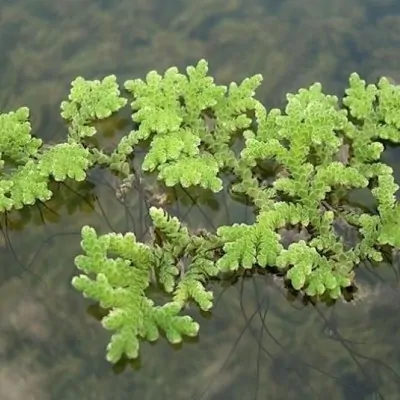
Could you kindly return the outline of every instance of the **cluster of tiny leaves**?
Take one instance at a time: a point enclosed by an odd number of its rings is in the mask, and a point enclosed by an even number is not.
[[[61,181],[68,179],[79,181],[85,180],[87,171],[95,162],[101,162],[101,151],[95,149],[91,150],[82,142],[85,137],[92,136],[96,131],[92,125],[94,121],[108,117],[126,104],[127,100],[121,97],[115,76],[109,76],[100,81],[88,81],[80,77],[73,81],[69,99],[61,103],[62,115],[69,123],[69,133],[67,142],[46,147],[41,140],[32,136],[28,109],[23,107],[14,112],[0,115],[0,212],[21,208],[25,205],[32,205],[38,200],[43,202],[50,199],[52,194],[48,187],[50,180]],[[118,146],[124,150],[124,141]],[[131,147],[125,154],[131,152]]]
[[[188,67],[186,75],[171,67],[163,76],[152,70],[144,80],[127,81],[125,87],[133,96],[132,119],[139,126],[126,137],[121,158],[114,152],[114,164],[123,161],[138,141],[149,141],[150,146],[142,166],[144,171],[157,171],[158,177],[168,185],[199,186],[217,192],[222,188],[221,172],[228,170],[237,176],[232,192],[246,195],[259,210],[254,224],[236,224],[218,227],[216,234],[193,236],[176,217],[169,216],[161,209],[151,209],[156,239],[152,244],[140,245],[132,239],[134,246],[144,246],[148,256],[141,288],[129,289],[125,280],[123,289],[135,292],[124,307],[136,307],[134,312],[125,311],[127,328],[121,321],[117,328],[129,333],[130,341],[119,345],[120,332],[111,340],[109,360],[115,360],[123,353],[129,357],[137,356],[138,338],[156,339],[160,327],[172,342],[180,340],[182,334],[195,335],[199,325],[189,319],[185,329],[177,328],[178,314],[190,300],[206,311],[212,307],[212,293],[206,290],[207,279],[222,272],[243,269],[276,267],[283,270],[294,288],[314,297],[325,295],[338,299],[343,289],[354,282],[354,268],[363,258],[378,262],[382,260],[381,246],[388,245],[399,248],[400,242],[399,220],[400,208],[394,194],[399,189],[394,181],[392,169],[380,160],[384,147],[381,140],[400,141],[399,88],[391,85],[383,77],[378,85],[368,85],[356,74],[351,75],[342,106],[336,96],[325,95],[319,83],[288,96],[285,111],[273,109],[268,112],[254,97],[254,91],[261,81],[260,75],[244,80],[241,85],[217,86],[207,74],[207,63],[202,59],[196,67]],[[354,189],[369,190],[376,200],[376,213],[370,214],[356,210],[341,212],[332,200],[341,193],[348,193]],[[144,292],[153,278],[172,298],[170,304],[176,313],[165,314],[161,326],[153,315],[167,305],[156,307]],[[257,169],[264,161],[273,162],[282,173],[271,183],[264,183],[256,174]],[[86,290],[101,287],[82,276],[74,280],[75,286],[91,297],[101,301],[120,286],[93,295]],[[359,231],[359,241],[349,247],[336,228],[338,224],[354,227]],[[284,247],[284,234],[300,227],[308,232],[307,236]],[[85,257],[101,277],[109,270],[99,265],[110,265],[103,249],[102,260]],[[245,145],[237,156],[232,150],[233,138],[242,131]],[[128,256],[126,263],[136,271],[136,258]],[[106,306],[115,312],[122,305],[108,302]],[[84,270],[80,255],[77,260],[77,267]],[[153,334],[149,335],[145,323],[151,324]],[[103,161],[110,164],[111,159],[104,155]],[[168,333],[168,327],[175,332],[175,337]],[[341,154],[347,147],[347,158]],[[90,229],[85,227],[84,237]],[[121,269],[121,279],[125,272]]]
[[[126,105],[127,99],[121,97],[120,90],[115,75],[110,75],[101,80],[96,80],[92,81],[79,77],[72,82],[72,86],[68,101],[61,102],[61,116],[69,122],[69,129],[68,142],[81,145],[86,138],[90,138],[96,134],[96,129],[92,123],[104,119],[106,119]],[[111,154],[106,154],[103,150],[96,147],[90,147],[90,158],[92,162],[109,167],[111,170],[122,173],[127,178],[131,178],[131,172],[127,158],[133,152],[133,148],[139,141],[134,132],[122,138],[117,147]]]
[[[246,142],[236,170],[245,178],[234,189],[248,194],[261,209],[256,223],[250,226],[221,227],[218,232],[225,243],[225,254],[218,262],[224,268],[251,267],[255,264],[284,268],[293,287],[312,296],[328,293],[333,298],[339,297],[342,288],[351,285],[354,275],[353,268],[363,257],[379,262],[382,258],[378,245],[388,244],[397,248],[400,243],[400,231],[398,227],[399,209],[395,196],[398,187],[394,182],[391,168],[379,161],[383,148],[380,138],[399,143],[400,133],[395,117],[400,104],[399,88],[388,84],[387,80],[382,79],[377,87],[373,85],[366,86],[357,74],[350,76],[350,86],[343,101],[349,110],[339,108],[337,97],[324,95],[320,84],[314,84],[308,90],[302,89],[295,95],[289,94],[285,113],[272,109],[268,114],[262,105],[256,108],[257,129],[244,132]],[[377,200],[377,215],[360,214],[345,221],[359,228],[361,236],[359,243],[352,249],[346,249],[333,224],[338,218],[326,205],[329,201],[329,194],[337,190],[368,189]],[[284,176],[276,178],[271,188],[262,188],[247,172],[256,166],[258,161],[273,160],[285,171]],[[313,232],[310,240],[291,244],[287,249],[282,249],[278,228],[292,228],[299,224]],[[352,154],[346,163],[335,158],[346,139]],[[353,123],[348,117],[348,113],[355,118]],[[287,200],[283,203],[277,200],[283,197]]]
[[[96,130],[92,122],[104,119],[106,119],[126,105],[127,99],[121,97],[119,87],[115,75],[110,75],[101,80],[96,80],[92,81],[79,77],[72,82],[72,86],[68,101],[62,102],[61,106],[63,118],[69,121],[69,133],[68,142],[82,145],[84,139],[96,135]],[[133,133],[124,137],[118,144],[117,148],[110,154],[106,154],[103,150],[96,147],[90,147],[90,159],[92,163],[108,166],[111,170],[122,173],[128,179],[132,176],[127,158],[132,153],[134,145],[139,141]]]
[[[170,342],[179,343],[184,335],[195,336],[200,326],[191,318],[181,314],[190,301],[206,311],[213,306],[213,295],[207,288],[208,281],[222,272],[257,267],[281,269],[294,288],[310,296],[338,298],[342,290],[354,282],[354,269],[362,260],[381,261],[383,246],[400,247],[400,207],[395,195],[399,187],[395,182],[392,169],[381,160],[385,141],[400,143],[400,87],[392,85],[383,77],[377,85],[368,85],[356,74],[350,75],[349,86],[341,104],[337,97],[324,94],[319,83],[288,96],[285,110],[267,109],[253,97],[262,80],[259,74],[244,80],[240,85],[218,86],[208,74],[207,62],[202,60],[183,74],[175,68],[168,69],[163,76],[152,70],[144,80],[127,81],[124,86],[132,96],[132,117],[136,128],[123,138],[112,153],[108,154],[84,141],[96,133],[94,122],[109,117],[128,102],[121,96],[115,76],[111,75],[100,81],[88,81],[80,77],[73,82],[69,99],[61,104],[62,115],[69,123],[68,142],[45,147],[41,140],[32,136],[28,108],[0,115],[0,212],[48,200],[52,194],[48,186],[50,180],[61,181],[68,179],[83,181],[91,165],[102,164],[131,178],[132,172],[128,158],[138,143],[150,145],[142,165],[144,171],[154,172],[169,186],[199,186],[217,193],[223,188],[222,173],[227,172],[237,176],[231,191],[253,201],[257,213],[255,223],[219,227],[216,233],[194,234],[176,218],[157,208],[150,209],[154,232],[153,240],[148,243],[139,243],[133,233],[98,235],[94,229],[86,226],[82,229],[82,254],[76,258],[76,266],[83,273],[73,279],[73,285],[87,297],[97,300],[109,312],[102,322],[105,328],[113,331],[106,358],[115,363],[124,355],[130,358],[138,357],[140,339],[155,341],[162,330]],[[373,213],[356,209],[342,210],[341,201],[355,189],[370,193],[377,203]],[[149,295],[151,286],[162,287],[171,300],[160,306]],[[340,232],[340,226],[356,228],[359,238],[350,247]],[[274,163],[278,172],[274,180],[263,179],[261,172],[263,163]],[[300,229],[308,234],[287,244],[285,235]],[[244,144],[239,153],[232,146],[241,133]]]
[[[14,112],[0,115],[0,167],[1,171],[0,182],[0,212],[8,211],[12,209],[20,209],[25,205],[32,205],[38,200],[43,202],[50,199],[52,194],[48,187],[51,177],[58,182],[69,178],[81,181],[86,178],[86,171],[91,164],[88,151],[78,144],[66,143],[46,148],[40,139],[31,136],[31,127],[29,121],[29,110],[23,107]]]
[[[125,88],[135,97],[131,105],[134,112],[132,118],[139,126],[137,131],[132,132],[139,141],[151,138],[150,148],[142,165],[144,171],[158,171],[158,178],[164,181],[167,186],[182,185],[183,187],[198,186],[218,192],[223,188],[222,181],[219,175],[221,169],[231,165],[234,157],[231,147],[231,139],[238,130],[248,128],[251,122],[246,112],[253,109],[258,102],[253,98],[254,92],[261,82],[260,74],[244,80],[240,85],[232,84],[228,87],[215,84],[212,77],[207,76],[208,66],[206,60],[201,60],[196,67],[191,66],[187,68],[187,75],[182,74],[174,67],[167,70],[163,77],[155,71],[148,72],[145,81],[138,79],[125,82]]]
[[[111,310],[102,321],[104,328],[115,331],[107,348],[107,359],[111,362],[117,362],[123,354],[129,358],[138,358],[140,338],[153,341],[158,339],[160,330],[164,331],[167,338],[172,344],[182,342],[182,336],[196,336],[200,326],[189,316],[179,315],[189,300],[193,300],[204,310],[209,310],[212,305],[212,293],[207,291],[204,286],[210,277],[217,275],[218,270],[210,256],[209,241],[199,237],[189,235],[187,228],[183,227],[177,218],[168,216],[162,209],[151,208],[150,213],[155,229],[162,240],[162,244],[144,244],[137,241],[134,233],[120,234],[111,233],[99,236],[94,229],[88,226],[83,227],[81,244],[84,254],[76,256],[75,263],[82,274],[73,278],[73,286],[85,296],[98,301],[102,307]],[[158,306],[149,297],[146,291],[151,284],[163,286],[166,292],[172,295],[171,301]],[[190,259],[185,266],[183,259]]]
[[[51,196],[47,187],[47,181],[41,175],[37,164],[34,160],[37,155],[42,144],[42,140],[31,137],[31,127],[28,120],[29,116],[29,110],[24,107],[7,114],[0,114],[0,168],[1,172],[0,185],[0,212],[8,211],[14,208],[22,208],[24,204],[33,204],[38,197],[41,200],[46,200]]]
[[[127,100],[121,97],[115,75],[109,75],[101,81],[97,80],[91,81],[86,80],[82,77],[78,77],[72,82],[69,100],[61,102],[61,114],[64,119],[70,121],[69,131],[70,139],[79,143],[82,138],[93,136],[96,132],[95,128],[91,125],[94,121],[104,119],[110,116],[121,108],[126,104]]]
[[[347,95],[343,101],[349,109],[352,116],[360,121],[355,125],[349,123],[345,133],[348,138],[352,140],[354,153],[352,164],[369,180],[371,191],[377,202],[378,215],[360,215],[360,226],[364,235],[368,238],[369,244],[388,245],[398,248],[400,244],[400,230],[399,226],[400,208],[395,195],[399,188],[394,180],[392,168],[379,161],[384,148],[382,141],[389,141],[395,144],[400,143],[400,87],[392,84],[385,78],[381,78],[377,86],[373,85],[367,85],[357,74],[353,73],[350,78],[350,88],[345,91]],[[367,245],[366,250],[371,252]]]

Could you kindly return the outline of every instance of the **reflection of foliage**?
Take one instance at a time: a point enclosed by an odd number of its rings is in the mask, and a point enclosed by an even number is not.
[[[67,185],[53,182],[49,186],[50,190],[53,194],[52,198],[43,204],[40,202],[36,203],[34,207],[24,207],[18,210],[13,210],[3,215],[4,219],[1,222],[1,226],[6,226],[12,231],[22,230],[29,225],[40,226],[46,223],[58,223],[64,208],[70,216],[77,212],[92,213],[94,209],[93,185],[88,182],[72,182]]]

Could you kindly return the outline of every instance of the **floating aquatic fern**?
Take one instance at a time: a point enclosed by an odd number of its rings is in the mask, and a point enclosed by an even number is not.
[[[244,80],[240,86],[233,83],[228,87],[216,85],[211,77],[207,76],[208,66],[206,60],[201,60],[196,67],[187,67],[187,76],[182,74],[174,67],[167,70],[163,77],[153,70],[148,74],[145,81],[138,79],[126,82],[125,87],[135,98],[131,104],[133,111],[133,120],[140,124],[135,136],[140,140],[145,140],[151,137],[151,145],[143,163],[143,169],[147,171],[157,170],[159,178],[169,186],[180,184],[184,187],[197,185],[215,192],[222,190],[222,181],[219,175],[220,170],[231,165],[234,155],[230,148],[232,136],[240,129],[249,127],[252,120],[246,115],[258,103],[253,97],[254,91],[261,82],[260,74]]]
[[[126,104],[127,100],[121,97],[116,78],[113,74],[101,80],[88,81],[81,77],[76,78],[71,85],[71,90],[68,101],[61,102],[62,117],[70,122],[69,131],[69,139],[78,142],[83,138],[93,136],[96,132],[95,128],[91,125],[94,121],[107,118]]]
[[[98,160],[99,151],[88,149],[83,140],[97,132],[91,124],[96,120],[106,118],[126,104],[126,99],[119,97],[119,92],[114,75],[99,81],[87,81],[82,78],[77,78],[72,84],[72,88],[69,100],[61,103],[62,115],[69,123],[69,133],[67,142],[49,146],[44,144],[41,139],[32,136],[28,108],[22,107],[15,112],[0,115],[0,211],[8,211],[12,209],[20,209],[26,205],[33,205],[38,200],[43,202],[49,200],[53,194],[48,187],[51,180],[60,181],[71,179],[78,181],[83,181],[89,168]]]
[[[88,168],[99,163],[120,174],[126,185],[141,171],[133,171],[130,161],[138,144],[150,146],[141,167],[143,172],[154,174],[168,186],[199,187],[215,192],[223,190],[223,172],[237,177],[231,189],[232,194],[246,197],[254,204],[257,215],[254,223],[219,226],[216,232],[193,232],[179,220],[161,208],[150,208],[154,235],[144,243],[138,242],[134,233],[99,235],[93,228],[86,226],[82,229],[82,255],[77,256],[76,265],[82,274],[72,279],[74,287],[109,311],[102,321],[105,328],[114,331],[108,350],[107,359],[114,363],[123,356],[138,357],[140,339],[155,341],[162,330],[170,342],[177,343],[185,336],[196,336],[200,325],[184,313],[187,303],[194,302],[205,312],[213,306],[213,295],[206,287],[211,278],[223,279],[223,273],[258,267],[282,272],[293,288],[315,299],[327,297],[337,299],[344,289],[354,284],[354,270],[363,260],[382,261],[384,247],[400,248],[400,207],[395,195],[399,187],[395,182],[392,169],[381,160],[385,141],[400,143],[400,87],[392,85],[383,77],[377,85],[367,85],[356,73],[350,76],[349,85],[341,104],[337,97],[324,94],[319,83],[288,96],[285,110],[268,110],[253,96],[262,79],[260,75],[245,79],[240,85],[218,86],[208,74],[207,61],[201,60],[196,67],[188,67],[185,75],[171,67],[163,76],[152,70],[144,80],[127,81],[124,86],[131,96],[132,119],[136,127],[121,140],[111,154],[94,146],[87,138],[96,134],[95,121],[109,116],[128,103],[121,95],[114,75],[93,83],[78,77],[73,83],[69,100],[62,103],[62,115],[69,123],[68,142],[44,148],[41,141],[31,136],[27,108],[0,116],[0,150],[1,154],[0,209],[4,211],[50,198],[48,180],[85,179]],[[349,205],[347,199],[353,190],[369,191],[376,203],[372,213]],[[153,288],[160,288],[166,293],[165,304],[159,304],[151,295]],[[266,162],[273,165],[276,173],[273,179],[262,171]],[[356,231],[357,239],[349,242],[342,234],[349,229]],[[243,138],[241,151],[233,150],[236,138]]]
[[[198,333],[199,325],[188,316],[178,315],[189,300],[194,300],[204,311],[212,307],[212,293],[206,291],[204,285],[209,277],[217,275],[218,271],[214,263],[207,255],[207,241],[193,238],[175,217],[170,217],[161,209],[151,208],[150,214],[157,232],[162,238],[162,246],[155,244],[150,245],[137,242],[134,233],[123,235],[114,233],[98,236],[93,228],[85,226],[82,230],[82,248],[86,254],[76,256],[76,265],[84,274],[73,278],[72,283],[76,289],[83,292],[84,296],[99,301],[102,307],[111,311],[102,321],[105,328],[115,331],[109,344],[107,357],[109,361],[116,362],[124,354],[131,358],[137,358],[139,349],[139,339],[158,340],[160,329],[165,332],[167,339],[172,343],[181,342],[183,335],[194,336]],[[158,306],[148,296],[146,292],[150,285],[161,285],[166,292],[173,293],[171,302]],[[185,264],[187,257],[192,260]]]

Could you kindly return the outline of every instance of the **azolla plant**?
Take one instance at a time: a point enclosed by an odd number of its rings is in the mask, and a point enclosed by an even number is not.
[[[354,285],[354,268],[365,260],[380,262],[386,249],[398,249],[400,245],[400,207],[394,195],[398,189],[391,168],[380,160],[386,142],[400,142],[400,88],[382,78],[377,85],[368,85],[356,74],[352,74],[343,100],[324,94],[319,83],[288,96],[285,110],[272,109],[268,111],[253,95],[263,79],[260,74],[246,79],[240,84],[216,85],[208,73],[207,61],[201,60],[196,67],[188,67],[185,75],[171,67],[162,76],[153,70],[144,79],[125,82],[125,89],[132,97],[132,119],[136,127],[119,142],[115,150],[109,154],[89,143],[88,138],[96,133],[93,122],[108,117],[127,103],[120,93],[115,76],[110,76],[101,81],[74,80],[68,101],[62,102],[62,116],[69,121],[68,143],[41,150],[41,143],[29,136],[27,114],[24,110],[0,116],[1,154],[14,162],[13,167],[6,172],[3,161],[0,204],[3,210],[49,198],[48,179],[83,179],[90,166],[101,164],[123,176],[126,185],[135,177],[131,162],[136,146],[148,144],[148,151],[141,166],[143,171],[152,172],[168,187],[179,185],[185,188],[197,186],[216,193],[224,189],[223,174],[229,173],[236,177],[230,192],[253,202],[257,215],[254,223],[221,226],[214,232],[193,232],[178,219],[161,208],[152,207],[149,211],[153,225],[153,238],[144,243],[137,240],[134,232],[126,234],[99,234],[89,225],[82,228],[82,254],[76,257],[76,266],[82,273],[71,280],[74,287],[109,311],[101,321],[105,328],[114,332],[107,350],[107,360],[116,363],[122,356],[138,358],[140,339],[155,341],[162,330],[171,343],[181,342],[183,335],[196,336],[200,325],[183,312],[189,302],[194,302],[203,310],[211,310],[214,295],[206,288],[209,280],[221,278],[224,273],[259,268],[280,272],[293,288],[312,298],[340,298],[344,289]],[[349,196],[356,190],[374,197],[375,205],[369,210],[350,205]],[[170,297],[170,301],[160,305],[150,298],[150,287],[161,287]],[[277,171],[272,179],[263,173],[267,164]],[[342,233],[347,230],[354,230],[356,239],[349,242]],[[19,182],[29,176],[31,187],[25,187]],[[243,144],[240,151],[233,150],[239,142]]]

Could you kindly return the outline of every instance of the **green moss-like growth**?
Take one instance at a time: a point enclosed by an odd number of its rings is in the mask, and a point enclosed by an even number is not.
[[[356,74],[352,74],[342,104],[337,97],[324,94],[319,83],[288,96],[285,110],[267,109],[253,97],[262,80],[259,75],[246,79],[239,85],[219,86],[207,74],[207,61],[201,60],[196,67],[188,67],[186,75],[173,68],[168,69],[163,76],[152,70],[145,79],[125,82],[125,87],[133,98],[131,105],[136,128],[123,138],[111,154],[86,143],[86,138],[97,133],[92,123],[99,118],[106,118],[125,105],[114,76],[92,82],[79,78],[74,82],[69,101],[62,104],[63,116],[70,124],[68,142],[44,149],[40,140],[31,137],[27,109],[0,116],[2,167],[0,186],[0,206],[3,211],[49,198],[48,180],[84,179],[89,167],[100,164],[120,173],[128,184],[135,177],[129,161],[137,144],[150,143],[141,170],[154,173],[168,186],[198,186],[216,193],[223,189],[222,173],[229,172],[237,177],[231,192],[249,198],[258,214],[254,223],[218,227],[216,232],[195,233],[161,208],[150,208],[154,236],[146,243],[137,242],[135,233],[101,235],[86,225],[82,230],[82,254],[76,258],[76,266],[83,273],[72,280],[74,287],[110,311],[102,321],[105,328],[114,331],[106,358],[115,363],[122,356],[137,358],[141,339],[156,340],[161,329],[172,344],[197,334],[199,326],[190,316],[181,315],[189,302],[194,302],[203,310],[210,310],[214,298],[206,286],[211,278],[222,278],[222,273],[258,267],[281,270],[293,288],[315,299],[340,297],[344,288],[354,285],[354,269],[362,260],[382,261],[384,247],[398,249],[400,245],[399,217],[400,209],[395,194],[399,187],[394,180],[392,169],[381,161],[385,141],[400,143],[400,88],[382,78],[377,85],[368,85]],[[375,210],[364,210],[349,204],[349,196],[355,189],[370,194],[375,200]],[[149,294],[151,286],[161,288],[171,300],[157,305]],[[277,172],[272,179],[263,172],[267,162]],[[347,240],[342,233],[347,230],[355,233],[355,240]],[[238,138],[242,139],[242,150],[234,151],[233,146]],[[4,167],[11,160],[10,169]]]
[[[82,78],[77,78],[72,84],[72,88],[69,100],[61,104],[62,116],[70,122],[68,142],[46,147],[41,140],[32,136],[29,120],[29,111],[25,106],[14,112],[0,115],[0,212],[8,211],[12,209],[20,209],[25,205],[33,205],[37,200],[42,201],[50,200],[52,193],[48,187],[51,180],[60,181],[71,179],[78,181],[84,181],[88,170],[96,160],[94,155],[83,142],[84,138],[95,134],[96,130],[90,125],[93,121],[106,118],[126,104],[126,99],[120,98],[118,88],[115,77],[111,76],[101,81],[86,81]]]
[[[112,311],[103,319],[104,328],[116,331],[108,347],[108,360],[115,362],[124,354],[131,358],[137,358],[140,338],[153,341],[159,338],[159,329],[163,330],[171,343],[179,343],[182,339],[182,335],[196,336],[200,326],[189,317],[178,315],[189,300],[194,300],[204,311],[212,307],[212,293],[206,291],[203,285],[209,277],[217,275],[218,269],[210,258],[209,241],[190,236],[188,230],[182,226],[176,218],[169,218],[161,209],[151,208],[150,213],[156,230],[163,238],[163,245],[147,245],[136,241],[135,234],[108,234],[98,237],[94,229],[86,226],[82,231],[82,248],[86,254],[76,257],[76,265],[84,274],[73,279],[73,285],[87,297],[97,300],[101,306]],[[173,293],[172,301],[161,306],[156,304],[146,296],[146,289],[156,281],[169,293]],[[186,266],[182,260],[183,256],[192,258]],[[94,279],[88,277],[93,275]]]
[[[238,177],[232,191],[250,198],[259,210],[255,223],[219,227],[216,233],[205,236],[191,236],[175,218],[164,218],[163,229],[171,231],[160,244],[146,244],[153,260],[150,269],[161,273],[151,275],[172,295],[171,304],[179,304],[182,310],[189,300],[195,300],[204,311],[212,306],[212,296],[206,289],[207,279],[222,272],[257,267],[267,268],[276,267],[284,271],[292,286],[312,297],[327,296],[337,299],[341,294],[342,289],[354,284],[354,267],[366,258],[376,262],[382,260],[382,245],[398,247],[400,235],[398,225],[399,207],[394,195],[398,188],[394,181],[391,168],[380,161],[384,139],[397,143],[400,139],[398,115],[400,89],[382,79],[379,84],[366,86],[357,74],[350,76],[350,86],[343,100],[344,107],[339,105],[338,97],[323,94],[320,83],[290,95],[284,112],[274,109],[268,112],[254,97],[254,91],[261,81],[260,75],[244,80],[241,85],[217,86],[207,74],[207,63],[201,60],[197,67],[189,67],[185,76],[172,67],[162,76],[152,71],[145,80],[128,81],[125,85],[134,98],[132,103],[133,119],[140,126],[129,135],[131,145],[150,138],[150,147],[142,167],[145,171],[157,171],[159,178],[169,186],[180,184],[185,187],[198,185],[216,192],[222,190],[221,172],[231,171]],[[343,201],[352,189],[369,190],[377,202],[376,213],[369,214],[355,208],[343,209]],[[272,162],[279,173],[273,182],[267,182],[259,171],[265,161]],[[349,246],[340,233],[340,226],[358,230],[358,240]],[[232,150],[233,139],[238,132],[242,132],[246,144],[237,156]],[[285,247],[286,236],[301,231],[307,234]],[[162,211],[151,210],[156,230],[160,228],[160,220],[154,219]],[[143,291],[143,302],[148,297]]]

